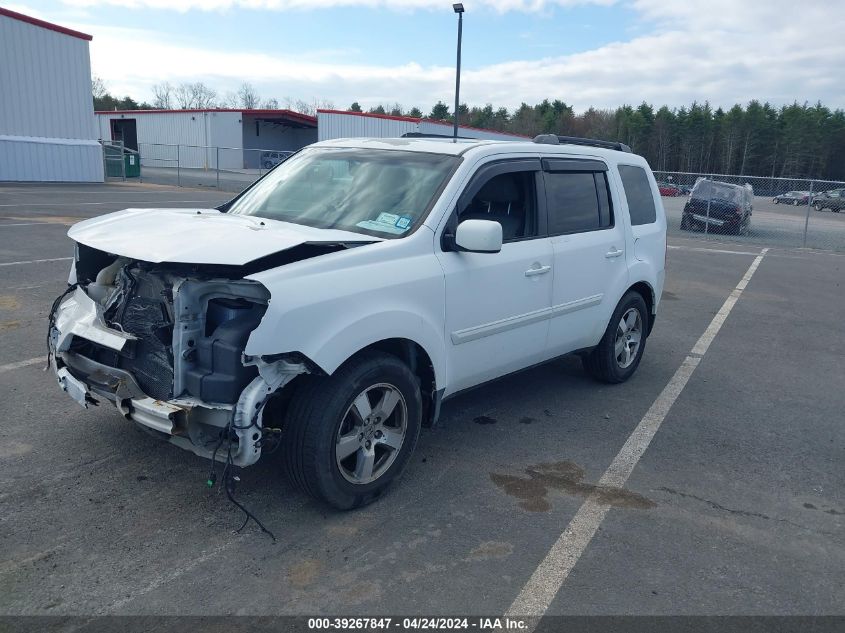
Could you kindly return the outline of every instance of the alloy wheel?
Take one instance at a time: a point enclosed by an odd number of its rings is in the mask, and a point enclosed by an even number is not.
[[[404,397],[397,387],[387,383],[380,383],[369,387],[360,393],[348,408],[338,430],[335,447],[335,460],[341,475],[350,483],[361,485],[371,483],[383,475],[394,462],[404,443],[408,425],[408,408]]]
[[[630,308],[623,315],[619,322],[616,333],[614,352],[616,361],[620,368],[625,369],[629,367],[635,360],[641,343],[642,333],[642,318],[639,311],[635,308]]]

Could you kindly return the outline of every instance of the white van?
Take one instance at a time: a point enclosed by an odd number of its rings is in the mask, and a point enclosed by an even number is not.
[[[334,140],[306,147],[219,209],[130,209],[81,222],[68,231],[77,248],[67,291],[56,300],[50,316],[50,358],[60,386],[85,407],[93,401],[110,402],[129,420],[200,456],[243,467],[255,463],[270,444],[281,448],[289,474],[306,492],[344,510],[372,501],[403,471],[422,427],[436,423],[442,401],[467,388],[571,352],[578,353],[591,376],[610,383],[626,381],[636,370],[654,323],[664,281],[666,221],[657,185],[646,161],[619,144],[545,135],[526,142],[414,138]]]

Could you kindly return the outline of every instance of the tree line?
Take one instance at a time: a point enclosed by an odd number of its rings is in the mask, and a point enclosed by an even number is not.
[[[787,177],[845,180],[845,111],[824,106],[795,103],[779,107],[753,100],[744,106],[737,104],[727,110],[696,102],[679,108],[659,107],[644,103],[636,107],[625,105],[612,109],[590,108],[580,114],[562,100],[547,100],[532,106],[525,103],[512,110],[487,104],[483,106],[459,105],[459,122],[466,125],[528,136],[551,133],[623,142],[645,157],[654,170],[734,174],[749,176]],[[319,108],[334,109],[331,101],[262,98],[251,84],[245,83],[236,91],[221,95],[201,82],[172,85],[166,81],[153,87],[153,103],[139,103],[128,97],[118,99],[109,93],[104,82],[95,78],[92,87],[95,110],[132,109],[188,109],[217,107],[287,109],[314,116]],[[405,108],[399,103],[377,105],[366,110],[371,113],[454,121],[448,105],[439,100],[427,114],[418,107]],[[346,111],[365,112],[357,100]]]
[[[612,109],[591,108],[576,114],[572,107],[559,100],[545,100],[533,106],[523,103],[514,110],[489,105],[469,107],[463,103],[459,108],[459,122],[467,125],[529,136],[548,133],[623,142],[646,158],[653,170],[777,177],[792,177],[845,180],[845,111],[824,106],[795,103],[779,107],[753,100],[745,106],[737,104],[727,110],[696,102],[680,108],[659,107],[644,103],[636,107],[625,105]],[[438,102],[427,115],[432,119],[452,121],[453,117],[446,103]],[[402,107],[394,106],[389,110],[379,105],[369,111],[396,114]],[[418,117],[419,109],[415,108],[404,114]],[[355,110],[358,103],[353,103],[349,110]]]
[[[323,100],[307,101],[285,97],[280,100],[273,97],[263,98],[252,84],[245,82],[237,90],[220,94],[202,82],[185,82],[175,85],[168,82],[159,83],[152,87],[153,99],[151,103],[146,101],[139,102],[128,96],[118,98],[109,92],[105,81],[95,76],[92,80],[92,97],[95,111],[166,109],[164,110],[224,108],[265,109],[285,109],[314,116],[318,108],[334,109],[334,102]]]

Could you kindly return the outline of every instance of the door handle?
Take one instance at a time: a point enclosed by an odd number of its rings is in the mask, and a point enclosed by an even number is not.
[[[525,276],[528,277],[539,275],[547,273],[551,270],[551,266],[547,265],[545,266],[541,266],[533,267],[525,271]]]
[[[624,250],[617,249],[616,247],[613,247],[613,249],[607,252],[605,255],[606,258],[610,259],[618,257],[624,254]]]

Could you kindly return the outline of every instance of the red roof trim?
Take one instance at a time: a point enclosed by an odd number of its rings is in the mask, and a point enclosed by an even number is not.
[[[245,116],[265,116],[284,117],[310,124],[316,126],[317,121],[316,117],[284,109],[242,109],[220,108],[209,108],[205,109],[166,109],[132,110],[115,110],[95,111],[95,114],[105,115],[122,114],[174,114],[219,112],[224,113],[239,113]]]
[[[418,123],[425,121],[426,122],[452,127],[453,125],[450,121],[437,120],[424,117],[420,118],[390,115],[377,113],[369,113],[349,111],[322,109],[317,109],[318,113],[347,115],[409,122]],[[520,138],[532,138],[532,137],[520,134],[470,126],[461,123],[458,128],[498,134]]]
[[[36,26],[88,41],[94,39],[91,35],[70,29],[26,15],[0,7],[0,15],[1,15]]]
[[[357,116],[368,118],[373,118],[418,123],[422,121],[422,118],[399,116],[376,113],[369,113],[337,110],[325,109],[318,109],[317,112],[327,114],[337,114]]]

